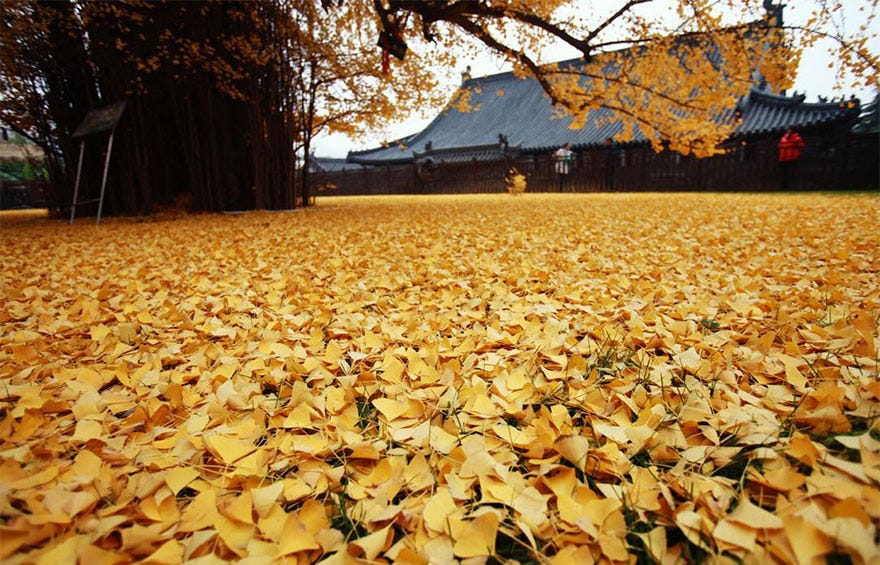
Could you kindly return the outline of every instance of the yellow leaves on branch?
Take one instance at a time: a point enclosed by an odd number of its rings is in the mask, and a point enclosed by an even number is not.
[[[508,192],[513,195],[523,194],[526,191],[527,183],[525,176],[520,173],[514,166],[509,170],[505,180],[505,184]]]
[[[517,199],[483,196],[327,198],[308,212],[154,218],[153,223],[114,218],[97,228],[84,222],[68,228],[21,212],[0,215],[3,256],[0,353],[0,558],[9,563],[219,560],[444,563],[489,559],[546,559],[558,563],[628,562],[635,554],[663,563],[723,556],[800,564],[844,554],[857,563],[876,562],[880,493],[877,254],[880,205],[875,197],[747,195],[523,195]]]

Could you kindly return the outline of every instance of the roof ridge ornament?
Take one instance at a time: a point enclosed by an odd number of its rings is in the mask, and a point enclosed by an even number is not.
[[[783,11],[786,5],[782,3],[775,3],[771,0],[763,0],[763,6],[766,12],[766,20],[769,26],[782,28],[783,24]]]

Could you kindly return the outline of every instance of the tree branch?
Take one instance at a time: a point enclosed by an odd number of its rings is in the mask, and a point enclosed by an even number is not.
[[[564,102],[554,91],[552,84],[547,80],[545,71],[538,65],[526,54],[509,47],[496,39],[486,30],[477,24],[465,18],[460,19],[462,20],[451,22],[454,23],[489,47],[515,60],[528,69],[539,83],[554,105],[569,109],[569,105]]]
[[[463,19],[478,18],[500,19],[509,18],[535,27],[555,36],[565,42],[581,51],[586,58],[590,57],[591,49],[588,41],[581,40],[573,36],[558,26],[532,13],[516,9],[496,7],[474,0],[462,0],[450,3],[433,0],[390,0],[389,4],[391,11],[402,10],[418,14],[426,25],[440,20],[458,24]],[[652,0],[630,0],[636,3],[646,2]]]
[[[653,0],[629,0],[628,2],[596,28],[588,34],[584,41],[588,43],[594,39],[606,28],[628,11],[634,6],[639,4],[651,2]]]
[[[853,52],[861,59],[871,67],[875,74],[880,70],[880,63],[877,58],[873,57],[859,49],[851,45],[838,35],[825,32],[815,29],[808,28],[803,26],[782,26],[781,29],[796,31],[829,39],[836,42],[847,52]]]

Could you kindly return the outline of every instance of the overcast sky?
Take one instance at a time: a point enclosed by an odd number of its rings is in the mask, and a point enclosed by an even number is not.
[[[804,52],[793,89],[800,93],[806,93],[808,102],[816,102],[819,95],[828,97],[856,95],[864,103],[871,101],[877,92],[876,87],[854,91],[848,87],[837,88],[834,79],[834,70],[828,66],[833,60],[827,52],[827,43]],[[384,141],[396,139],[421,131],[443,108],[438,108],[425,117],[415,116],[390,125],[387,132],[380,132],[354,140],[342,135],[320,135],[315,142],[315,154],[324,157],[345,157],[349,151],[365,149],[375,147]],[[468,62],[472,68],[472,75],[476,77],[508,71],[510,67],[497,58],[487,55]],[[787,3],[784,15],[786,25],[802,23],[809,17],[808,2],[798,0]],[[856,27],[862,15],[857,9],[863,2],[847,0],[845,7],[845,15],[848,19],[847,26]],[[559,50],[555,60],[563,60],[577,56],[576,52],[566,46]],[[458,84],[458,78],[451,78],[447,86],[450,97]],[[665,9],[651,8],[659,13]],[[874,34],[880,32],[875,24]],[[874,45],[875,52],[879,46]]]

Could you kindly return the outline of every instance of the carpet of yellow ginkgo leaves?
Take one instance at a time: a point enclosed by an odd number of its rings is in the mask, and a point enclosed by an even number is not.
[[[99,227],[86,217],[72,226],[27,212],[0,214],[0,556],[4,563],[243,562],[550,562],[554,563],[744,561],[761,563],[880,562],[880,380],[878,374],[880,284],[880,199],[874,196],[697,194],[573,195],[326,198],[311,209],[289,212],[106,219]]]

